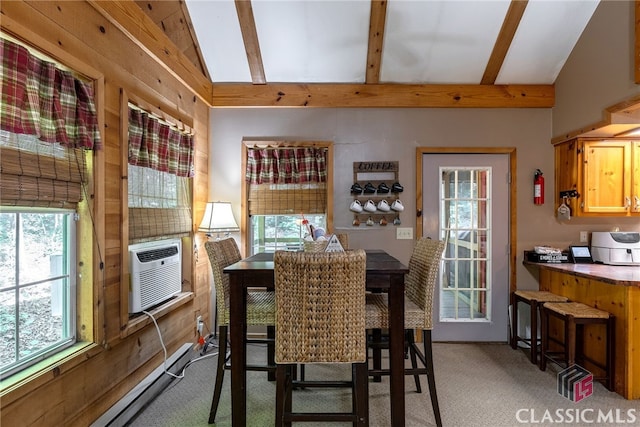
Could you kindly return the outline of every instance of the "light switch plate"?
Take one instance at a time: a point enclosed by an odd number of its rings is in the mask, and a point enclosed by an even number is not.
[[[398,227],[396,230],[396,238],[399,239],[413,239],[413,228],[409,227]]]

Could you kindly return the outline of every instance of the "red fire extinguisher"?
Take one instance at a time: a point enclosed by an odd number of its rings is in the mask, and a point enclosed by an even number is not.
[[[544,179],[542,171],[537,168],[534,177],[534,205],[540,205],[544,204]]]

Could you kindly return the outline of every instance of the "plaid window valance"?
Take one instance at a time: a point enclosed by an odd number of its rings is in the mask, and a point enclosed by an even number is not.
[[[194,177],[193,157],[194,143],[193,135],[182,131],[161,121],[144,111],[130,106],[128,126],[129,140],[128,162],[132,165],[146,167],[156,170],[173,174],[182,177]]]
[[[73,148],[98,149],[100,145],[100,136],[95,105],[93,84],[79,79],[71,72],[63,69],[56,64],[39,58],[30,53],[25,47],[0,37],[0,82],[2,86],[2,101],[0,111],[0,126],[2,130],[17,134],[35,135],[39,140],[52,143],[56,142],[66,147]]]
[[[310,146],[302,147],[291,147],[247,148],[247,163],[245,177],[249,189],[248,196],[248,209],[249,215],[296,215],[301,213],[316,214],[326,213],[327,208],[328,152],[327,148]]]
[[[247,152],[247,158],[246,181],[250,184],[290,184],[313,183],[323,183],[327,181],[327,150],[323,148],[309,147],[301,148],[250,148]]]

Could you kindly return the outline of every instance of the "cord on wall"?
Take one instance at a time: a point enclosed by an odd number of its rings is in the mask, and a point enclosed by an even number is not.
[[[175,378],[182,379],[184,376],[184,370],[178,375],[174,374],[167,370],[166,364],[167,360],[167,352],[165,344],[164,344],[161,332],[157,322],[154,316],[150,313],[146,311],[141,312],[145,314],[151,318],[156,328],[161,345],[163,349],[164,355],[164,360],[163,364],[164,368],[164,373],[171,376]]]
[[[163,365],[164,369],[164,373],[175,378],[180,379],[184,378],[185,373],[187,367],[196,362],[207,358],[217,356],[218,352],[207,354],[203,354],[206,352],[206,348],[201,354],[201,356],[191,360],[185,365],[179,375],[174,374],[167,370],[166,366],[167,358],[167,351],[163,341],[162,335],[156,320],[152,314],[146,311],[141,311],[143,313],[151,318],[156,328],[159,338],[164,354],[164,360]]]

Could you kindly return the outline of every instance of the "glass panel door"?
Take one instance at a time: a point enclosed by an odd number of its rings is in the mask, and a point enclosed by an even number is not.
[[[423,189],[422,214],[423,236],[445,240],[446,246],[440,271],[438,290],[434,296],[434,325],[432,336],[434,341],[465,341],[506,342],[508,338],[509,272],[510,260],[509,247],[510,213],[509,154],[443,153],[429,153],[423,155],[422,185]]]
[[[441,171],[440,211],[442,216],[441,238],[447,241],[444,258],[440,297],[440,320],[457,321],[473,320],[478,321],[491,321],[491,300],[490,285],[487,280],[491,267],[491,259],[487,256],[491,245],[489,229],[490,206],[487,202],[490,198],[490,189],[486,184],[490,182],[491,168],[473,169],[452,169],[444,167]]]

